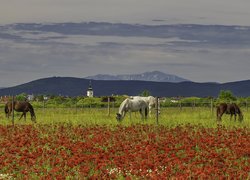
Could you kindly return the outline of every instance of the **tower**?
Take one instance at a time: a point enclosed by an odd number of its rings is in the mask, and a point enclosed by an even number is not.
[[[87,92],[87,96],[89,97],[93,97],[94,93],[93,94],[93,89],[91,83],[91,79],[89,82],[89,86]]]

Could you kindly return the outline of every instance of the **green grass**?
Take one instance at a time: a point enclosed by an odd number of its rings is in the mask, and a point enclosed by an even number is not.
[[[147,124],[157,124],[156,121],[155,114],[152,114],[146,121],[142,121],[139,113],[128,113],[122,122],[117,122],[116,118],[117,108],[110,108],[110,115],[108,115],[108,110],[105,108],[65,108],[36,108],[35,111],[37,118],[37,122],[40,124],[54,124],[63,123],[75,125],[103,125],[114,126],[120,124],[127,126],[140,123]],[[215,109],[211,113],[211,109],[206,107],[197,107],[193,108],[162,108],[161,113],[158,120],[159,124],[170,127],[174,127],[180,125],[191,124],[198,125],[202,125],[206,127],[217,127],[216,115]],[[250,127],[250,110],[242,108],[244,116],[244,121],[240,123],[240,122],[234,120],[230,121],[230,115],[223,115],[221,125],[228,127]],[[18,119],[22,113],[15,113],[15,124],[31,124],[30,118],[30,114],[28,112],[26,123],[23,119],[19,120]],[[11,119],[7,120],[5,117],[4,111],[0,115],[1,123],[6,125],[11,124]]]

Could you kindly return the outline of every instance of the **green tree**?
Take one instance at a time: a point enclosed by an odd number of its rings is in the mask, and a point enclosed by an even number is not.
[[[235,101],[236,99],[236,98],[231,91],[227,90],[221,90],[218,96],[219,101],[220,100],[227,101]]]
[[[19,101],[25,101],[27,98],[27,94],[26,93],[23,93],[16,95],[15,99]]]
[[[141,96],[145,96],[146,97],[151,95],[150,91],[146,90],[142,91],[139,95]]]

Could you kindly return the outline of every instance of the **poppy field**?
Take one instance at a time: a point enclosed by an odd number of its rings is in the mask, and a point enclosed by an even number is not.
[[[189,178],[196,179],[205,179],[220,178],[250,179],[250,127],[248,110],[244,110],[244,122],[230,121],[228,116],[223,117],[221,124],[217,124],[215,115],[208,109],[181,109],[173,108],[161,109],[158,126],[153,115],[145,121],[141,121],[140,116],[135,113],[129,115],[120,123],[116,121],[115,116],[117,109],[112,109],[108,116],[106,109],[67,109],[53,108],[51,109],[36,109],[37,123],[31,123],[29,114],[26,121],[17,119],[21,114],[15,113],[15,125],[5,118],[4,114],[0,115],[1,119],[0,126],[0,179],[124,179],[185,179]]]
[[[169,179],[204,178],[227,178],[246,179],[250,178],[250,134],[249,128],[227,128],[223,126],[219,126],[216,128],[207,128],[202,126],[187,124],[170,128],[160,125],[159,126],[143,124],[136,124],[128,126],[119,125],[113,126],[98,125],[92,126],[85,126],[79,125],[75,126],[67,124],[39,125],[26,125],[8,126],[0,125],[0,179],[16,179],[82,179],[86,178],[93,179],[157,179],[165,178]]]

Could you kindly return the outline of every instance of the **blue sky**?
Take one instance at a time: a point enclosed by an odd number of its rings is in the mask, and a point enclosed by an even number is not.
[[[249,79],[250,55],[250,41],[242,42],[237,40],[240,35],[241,31],[234,31],[233,38],[228,44],[225,39],[221,42],[204,40],[196,38],[195,33],[192,38],[180,36],[168,38],[164,36],[149,35],[141,36],[136,35],[128,36],[117,34],[113,29],[110,35],[94,34],[70,34],[47,31],[25,30],[16,29],[9,25],[17,23],[36,23],[40,24],[72,22],[76,23],[93,21],[98,22],[125,23],[133,25],[138,24],[146,24],[151,26],[173,24],[236,25],[245,33],[250,25],[250,1],[244,0],[174,0],[170,1],[165,0],[74,0],[2,0],[0,8],[0,76],[0,87],[13,86],[40,78],[55,76],[61,76],[84,77],[97,74],[132,74],[158,70],[166,73],[173,74],[198,82],[228,82]],[[213,35],[218,38],[223,36],[223,32]]]

